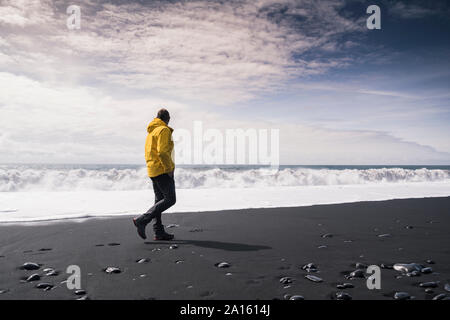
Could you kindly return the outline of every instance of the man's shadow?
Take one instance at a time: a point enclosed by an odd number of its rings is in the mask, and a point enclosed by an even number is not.
[[[178,245],[189,244],[201,247],[208,248],[219,249],[229,251],[255,251],[259,250],[272,249],[272,248],[268,246],[258,245],[249,245],[240,243],[224,242],[216,241],[194,240],[174,240],[170,241],[163,241],[145,242],[145,244],[159,245],[160,244],[176,244]]]

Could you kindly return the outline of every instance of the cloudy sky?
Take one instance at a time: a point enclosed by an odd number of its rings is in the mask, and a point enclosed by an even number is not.
[[[450,8],[446,1],[420,1],[306,0],[188,1],[0,0],[0,163],[143,163],[143,148],[147,125],[159,107],[166,106],[172,114],[171,126],[190,130],[194,121],[203,121],[205,128],[227,129],[240,128],[278,128],[280,132],[280,159],[283,164],[450,164]],[[381,30],[368,30],[366,8],[377,3],[381,9]],[[81,29],[69,30],[66,25],[68,5],[81,7]]]

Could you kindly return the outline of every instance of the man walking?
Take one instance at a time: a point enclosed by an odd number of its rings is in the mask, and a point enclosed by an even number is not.
[[[173,129],[168,126],[170,115],[166,109],[162,109],[157,112],[157,117],[148,125],[147,130],[148,133],[145,145],[145,153],[148,175],[151,178],[155,195],[155,204],[145,214],[133,219],[134,224],[137,228],[137,233],[141,238],[146,239],[145,227],[155,218],[153,226],[154,234],[154,240],[172,240],[174,235],[166,233],[161,218],[162,212],[175,204],[176,198],[174,176],[174,171],[175,165],[172,159],[173,144],[172,137]]]

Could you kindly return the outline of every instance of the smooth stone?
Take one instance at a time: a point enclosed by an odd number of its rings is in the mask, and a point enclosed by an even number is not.
[[[309,263],[305,265],[300,269],[307,271],[308,272],[317,272],[318,270],[317,271],[317,266],[312,263]]]
[[[420,272],[416,271],[413,271],[406,274],[408,277],[415,277],[420,276]]]
[[[180,264],[184,262],[184,260],[176,260],[175,262],[176,264]]]
[[[320,236],[323,238],[329,238],[333,237],[333,234],[329,233],[327,233]]]
[[[319,248],[317,249],[324,249],[328,247],[326,245],[322,245],[317,247]]]
[[[341,284],[339,284],[336,286],[339,290],[340,289],[354,288],[354,285],[350,283],[345,283]]]
[[[394,295],[394,299],[399,300],[403,300],[410,299],[411,297],[409,293],[405,292],[396,292]]]
[[[109,243],[108,246],[118,246],[121,244],[119,243]]]
[[[317,269],[317,266],[313,263],[310,263],[303,265],[301,269],[303,270],[310,269]]]
[[[289,300],[292,295],[290,294],[286,294],[282,297],[286,300]]]
[[[179,227],[179,225],[177,224],[170,224],[166,226],[166,228],[170,228]]]
[[[105,272],[109,274],[114,273],[121,273],[121,270],[119,268],[115,267],[108,267],[104,269]]]
[[[426,290],[425,288],[425,293],[430,294],[434,293],[434,292],[431,288],[427,288]]]
[[[175,244],[170,246],[169,245],[169,249],[177,249],[178,247],[179,246]]]
[[[434,288],[438,287],[438,282],[422,282],[424,283],[420,283],[419,286],[423,288]]]
[[[48,290],[54,287],[53,286],[53,285],[49,283],[40,283],[36,285],[36,288],[41,289]]]
[[[424,267],[416,263],[405,264],[401,263],[397,263],[392,267],[397,271],[407,273],[415,271],[422,271],[420,270]]]
[[[413,229],[413,226],[407,226],[404,228],[409,229]]]
[[[233,275],[231,274],[233,273],[227,273],[224,275],[229,276]]]
[[[33,274],[29,276],[26,280],[28,282],[37,281],[41,279],[39,278],[41,278],[39,274]]]
[[[391,236],[391,234],[381,234],[377,236],[380,238],[392,237]]]
[[[77,299],[75,300],[90,300],[88,296],[86,295]]]
[[[365,270],[360,269],[356,269],[358,270],[355,270],[349,274],[350,277],[355,278],[364,278],[365,276]]]
[[[143,263],[149,262],[149,259],[145,258],[141,258],[143,259],[139,259],[135,261],[140,264]]]
[[[363,263],[356,263],[355,266],[357,269],[367,269],[368,267],[369,266]]]
[[[300,295],[294,295],[290,297],[289,300],[304,300],[304,297]]]
[[[433,272],[432,268],[430,267],[424,267],[426,268],[422,268],[421,271],[423,274],[429,274]]]
[[[318,283],[323,281],[324,280],[316,276],[310,275],[306,275],[305,278],[311,281]]]
[[[393,269],[393,265],[391,264],[386,264],[382,263],[381,266],[382,269]]]
[[[60,275],[58,274],[60,273],[55,270],[51,268],[47,268],[43,270],[46,276],[55,276]]]
[[[219,268],[226,268],[230,267],[230,264],[226,262],[219,262],[221,263],[216,263],[215,266]]]
[[[430,260],[426,260],[426,263],[429,264],[435,264],[435,262],[434,261],[429,259]]]
[[[8,292],[10,290],[6,289],[2,289],[4,290],[0,290],[0,294],[3,294]]]
[[[439,294],[432,298],[434,299],[431,300],[442,300],[448,296],[444,293],[440,293],[442,294]]]
[[[444,287],[445,290],[449,292],[450,292],[450,284],[448,283],[446,283]]]
[[[74,293],[76,295],[85,295],[86,293],[86,291],[82,289],[78,289],[80,290],[75,290]]]
[[[339,300],[352,300],[351,294],[350,296],[348,293],[342,292],[337,292],[336,295],[336,299]]]
[[[280,283],[285,284],[287,284],[292,283],[292,279],[289,277],[283,277],[279,279]]]
[[[22,265],[22,269],[29,270],[38,270],[40,268],[39,264],[31,262],[27,262]]]

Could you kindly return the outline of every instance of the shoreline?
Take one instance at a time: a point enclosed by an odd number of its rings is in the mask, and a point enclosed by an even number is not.
[[[261,209],[270,208],[282,208],[305,207],[317,205],[339,204],[400,199],[440,198],[450,196],[450,186],[448,182],[431,184],[415,182],[408,184],[394,184],[390,183],[369,185],[298,186],[251,188],[217,188],[195,189],[177,189],[177,204],[168,210],[168,213],[205,212],[232,210],[245,210],[251,208]],[[123,217],[140,214],[153,204],[153,191],[149,189],[128,191],[58,191],[0,192],[0,200],[2,206],[0,223],[14,222],[14,223],[77,219],[118,216]]]
[[[440,244],[450,243],[450,197],[355,202],[342,204],[316,205],[300,207],[269,208],[162,214],[168,232],[175,234],[175,241],[152,241],[151,226],[147,228],[148,240],[139,239],[129,216],[87,218],[82,221],[30,222],[26,225],[14,223],[0,223],[0,271],[2,275],[0,284],[0,299],[76,299],[82,297],[93,299],[239,299],[282,299],[287,295],[300,295],[307,299],[333,299],[338,291],[344,291],[354,299],[393,299],[394,292],[404,291],[418,299],[431,299],[441,293],[450,294],[443,288],[450,279],[450,250]],[[432,272],[414,277],[404,276],[392,269],[381,269],[381,290],[368,290],[364,278],[346,279],[346,275],[356,269],[355,264],[377,265],[415,262],[432,268]],[[77,295],[62,283],[70,275],[65,272],[68,265],[78,265],[81,269],[81,283],[86,295]],[[37,271],[28,271],[18,269],[24,262],[35,262],[42,265]],[[425,293],[418,283],[439,281],[437,288],[432,289],[433,293]],[[34,287],[41,282],[51,283],[55,287],[47,292]],[[117,274],[108,274],[101,270],[109,266],[117,267],[122,271]],[[20,279],[37,272],[41,280],[24,282]],[[313,262],[317,267],[316,272],[302,270],[301,266]],[[354,288],[339,290],[336,285],[345,282],[353,283]],[[306,279],[306,274],[323,278],[320,284]],[[45,276],[44,268],[54,268],[58,274],[53,276]],[[228,261],[230,268],[218,268],[215,264]],[[279,283],[282,277],[289,277],[292,282],[285,284]],[[139,259],[149,260],[138,264]],[[170,249],[171,244],[178,247]]]

